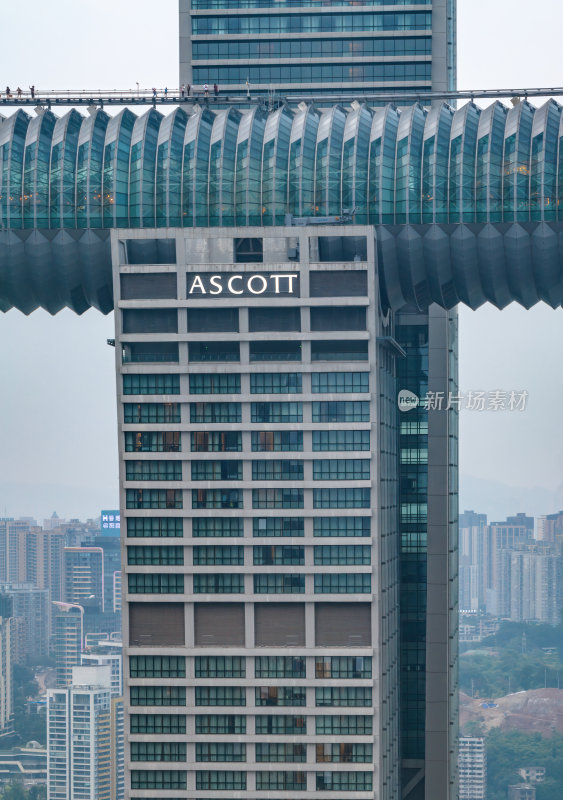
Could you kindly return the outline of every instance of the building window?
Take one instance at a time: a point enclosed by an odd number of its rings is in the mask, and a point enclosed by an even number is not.
[[[185,662],[185,656],[180,656],[140,655],[138,656],[130,656],[129,660],[130,672],[130,678],[178,678],[185,677],[186,673]]]
[[[303,480],[303,460],[256,460],[252,462],[252,479],[257,481],[272,480]]]
[[[255,678],[306,678],[305,657],[281,656],[257,656],[255,659]]]
[[[130,698],[132,706],[186,706],[186,691],[185,687],[175,686],[130,686]]]
[[[355,744],[348,743],[344,744],[316,744],[316,763],[372,763],[373,759],[373,745],[369,744]]]
[[[235,259],[235,263],[263,263],[263,240],[260,238],[234,238]]]
[[[295,593],[305,593],[305,576],[292,574],[269,574],[267,575],[254,575],[254,594]]]
[[[316,735],[372,735],[373,725],[373,716],[325,715],[315,717]]]
[[[176,394],[180,394],[180,376],[177,374],[156,374],[152,375],[148,374],[125,374],[123,377],[123,395],[135,395]]]
[[[195,460],[191,462],[191,481],[204,480],[229,481],[242,479],[242,462],[233,460],[220,460],[216,461],[208,460]]]
[[[298,402],[269,402],[259,403],[255,402],[251,404],[251,422],[256,423],[280,423],[303,422],[302,407],[302,403]]]
[[[239,374],[193,374],[189,376],[189,389],[191,394],[240,394],[241,388]]]
[[[131,770],[131,788],[134,790],[186,790],[187,783],[186,776],[186,771],[174,770]]]
[[[249,349],[249,356],[250,362],[279,361],[302,361],[302,346],[301,342],[287,341],[279,341],[277,338],[267,342],[250,342]]]
[[[369,392],[369,372],[321,372],[319,373],[312,373],[311,377],[312,383],[312,393],[352,393]]]
[[[130,717],[130,726],[131,734],[150,734],[155,735],[182,734],[186,734],[186,719],[185,715],[162,714],[132,714]]]
[[[158,762],[175,762],[186,761],[186,744],[178,742],[131,742],[131,761]]]
[[[239,566],[244,564],[244,550],[243,546],[221,546],[210,545],[206,546],[193,546],[193,564],[199,566],[234,565]]]
[[[183,518],[174,517],[128,517],[126,521],[127,531],[127,536],[131,538],[136,537],[145,537],[149,538],[164,537],[183,537]]]
[[[128,575],[128,590],[130,593],[151,594],[182,594],[184,591],[184,575],[172,573],[163,574],[151,573],[133,573]]]
[[[180,432],[165,431],[157,432],[134,432],[128,431],[124,433],[125,443],[125,452],[181,452],[181,436]]]
[[[304,499],[303,490],[299,489],[291,489],[281,488],[279,489],[256,489],[252,490],[252,504],[254,509],[269,508],[304,508]]]
[[[146,565],[184,565],[184,550],[182,546],[131,546],[127,547],[127,554],[128,564],[133,566]]]
[[[351,517],[353,516],[339,517],[331,516],[329,517],[316,517],[313,521],[313,535],[316,537],[371,537],[371,520],[369,516],[361,517]]]
[[[314,589],[315,593],[324,593],[337,594],[341,593],[350,594],[371,592],[371,575],[362,573],[358,574],[336,574],[314,575]]]
[[[237,308],[232,308],[200,309],[190,308],[188,311],[188,333],[225,332],[239,332],[239,312]]]
[[[195,686],[195,706],[246,706],[246,690],[244,687],[222,686]]]
[[[183,509],[183,503],[182,490],[168,489],[126,489],[126,509]]]
[[[244,656],[195,656],[195,678],[246,678],[246,660]]]
[[[370,451],[370,430],[321,430],[312,432],[312,447],[313,451]]]
[[[196,771],[196,790],[203,790],[230,791],[240,791],[246,790],[246,773],[239,771]]]
[[[215,537],[232,537],[243,536],[243,521],[239,517],[235,518],[227,517],[214,517],[210,518],[192,518],[192,535],[194,538]]]
[[[368,341],[311,341],[311,361],[368,361]]]
[[[369,459],[324,459],[313,461],[313,480],[369,480],[370,476],[370,463]]]
[[[242,450],[242,436],[240,432],[230,431],[225,432],[217,431],[197,431],[191,433],[191,452],[238,452]]]
[[[256,758],[256,762],[261,763],[267,762],[272,763],[278,762],[281,763],[306,763],[306,745],[302,744],[284,743],[257,743],[255,746]]]
[[[223,573],[216,574],[208,573],[196,574],[193,577],[193,589],[194,593],[210,594],[239,594],[244,593],[244,575],[236,573],[235,574]]]
[[[307,777],[305,772],[282,771],[273,771],[269,772],[256,772],[256,789],[264,791],[300,791],[305,792],[307,788]]]
[[[189,361],[193,363],[204,362],[236,362],[240,361],[240,351],[239,342],[189,342]]]
[[[255,687],[255,704],[257,707],[268,706],[293,706],[297,707],[306,705],[306,691],[305,687],[277,687],[268,686],[264,687]]]
[[[343,545],[329,546],[314,546],[314,565],[371,565],[371,547],[367,545]]]
[[[165,424],[181,423],[180,410],[180,403],[124,403],[124,424],[150,424],[154,423]]]
[[[178,363],[179,357],[178,342],[122,342],[122,363],[155,363],[159,362]]]
[[[196,735],[223,734],[231,735],[236,734],[246,734],[246,717],[242,715],[212,715],[196,715],[195,719],[196,723]]]
[[[243,498],[242,491],[231,489],[202,489],[198,490],[192,490],[192,509],[218,509],[243,508]]]
[[[312,421],[328,423],[337,422],[370,422],[370,413],[369,402],[365,401],[316,401],[312,403]]]
[[[343,679],[363,679],[372,677],[372,658],[360,656],[332,656],[330,657],[316,657],[315,662],[315,677],[318,679],[342,678]]]
[[[325,772],[316,774],[316,787],[317,791],[371,791],[373,784],[373,777],[372,772]]]
[[[304,565],[304,547],[290,546],[279,546],[263,545],[263,546],[253,546],[253,561],[254,565]]]
[[[322,307],[311,307],[310,314],[311,331],[362,331],[366,330],[366,307],[357,306],[341,307],[334,306]]]
[[[372,691],[371,687],[323,687],[315,689],[315,705],[318,707],[332,706],[337,707],[367,707],[372,705]]]
[[[313,489],[313,508],[370,508],[370,488],[328,488],[326,489]]]
[[[303,451],[303,433],[300,431],[253,431],[251,441],[253,451],[261,452],[282,451]]]
[[[241,407],[240,403],[190,403],[190,423],[215,423],[232,422],[237,423],[241,422]]]
[[[301,316],[299,307],[251,307],[249,310],[249,332],[278,332],[293,331],[297,332],[301,330]]]
[[[304,519],[301,517],[255,517],[253,520],[253,537],[285,537],[304,536]]]
[[[271,394],[302,393],[302,375],[299,373],[258,373],[250,375],[250,392],[253,394]]]
[[[307,733],[306,726],[306,717],[302,716],[297,717],[289,715],[260,715],[255,717],[256,735],[304,735]]]
[[[142,460],[137,461],[126,461],[126,480],[151,481],[178,480],[182,480],[182,462],[178,461]]]
[[[221,742],[223,743],[196,743],[196,762],[246,762],[246,744],[236,743]]]

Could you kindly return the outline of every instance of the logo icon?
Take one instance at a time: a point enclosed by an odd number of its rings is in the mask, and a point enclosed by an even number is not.
[[[398,407],[401,412],[407,412],[415,408],[419,405],[420,401],[419,397],[415,394],[409,390],[404,389],[399,391],[398,398]]]

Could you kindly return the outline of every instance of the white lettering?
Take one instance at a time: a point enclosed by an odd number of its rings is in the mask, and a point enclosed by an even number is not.
[[[265,277],[260,275],[254,275],[249,278],[247,286],[248,290],[253,294],[258,295],[256,294],[261,294],[265,292],[267,288],[267,281]],[[258,280],[262,282],[262,289],[256,292],[252,287],[253,281]]]
[[[192,294],[196,288],[203,294],[206,294],[206,291],[204,287],[200,276],[196,275],[194,279],[190,289],[188,293]]]
[[[218,290],[216,291],[209,290],[211,295],[221,294],[223,290],[221,279],[221,275],[213,275],[210,279],[210,284]]]
[[[229,279],[228,284],[228,289],[231,294],[235,294],[238,295],[243,294],[243,290],[235,290],[232,285],[235,280],[242,280],[242,275],[234,275]]]
[[[293,288],[292,281],[298,276],[289,274],[271,274],[270,278],[274,280],[276,294],[280,293],[280,288],[279,281],[283,278],[287,278],[289,282],[288,287],[288,293],[293,294]]]

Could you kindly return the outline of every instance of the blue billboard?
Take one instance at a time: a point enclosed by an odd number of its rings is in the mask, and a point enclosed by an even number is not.
[[[101,527],[102,533],[114,533],[119,535],[120,531],[120,509],[115,510],[101,510]]]

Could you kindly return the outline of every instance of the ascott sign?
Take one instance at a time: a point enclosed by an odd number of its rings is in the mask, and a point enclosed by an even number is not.
[[[187,273],[187,299],[250,297],[300,297],[299,273],[278,272],[210,273]]]

